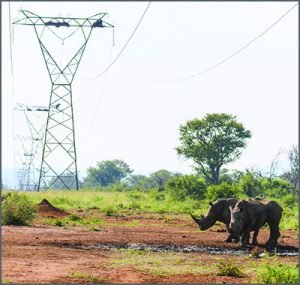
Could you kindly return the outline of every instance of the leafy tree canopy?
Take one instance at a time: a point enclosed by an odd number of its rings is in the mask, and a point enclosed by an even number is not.
[[[210,183],[215,184],[219,184],[219,173],[222,165],[235,161],[241,155],[242,149],[246,147],[246,139],[251,137],[251,132],[244,127],[243,124],[237,121],[235,116],[224,113],[219,114],[215,113],[211,114],[207,114],[203,119],[194,119],[189,121],[184,125],[179,127],[181,146],[176,148],[178,154],[194,161],[196,170],[197,170],[204,174]]]
[[[157,186],[159,191],[160,191],[164,190],[164,186],[165,182],[173,176],[173,174],[167,170],[163,169],[161,169],[151,174],[150,176],[155,182]]]
[[[87,176],[85,179],[85,185],[88,186],[92,187],[99,186],[107,186],[114,183],[119,182],[128,176],[132,171],[128,165],[122,160],[104,160],[106,161],[97,162],[97,166],[95,167],[89,167],[87,170]]]

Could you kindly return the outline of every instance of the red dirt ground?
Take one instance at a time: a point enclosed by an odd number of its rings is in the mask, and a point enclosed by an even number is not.
[[[150,214],[142,216],[118,217],[112,217],[100,216],[104,223],[97,232],[81,227],[70,227],[66,228],[46,225],[35,222],[33,226],[20,227],[14,226],[2,226],[2,278],[4,282],[27,283],[155,283],[251,283],[251,276],[241,278],[213,275],[187,274],[164,276],[155,275],[138,270],[131,265],[127,265],[117,268],[111,267],[109,261],[112,256],[111,250],[93,249],[76,249],[71,247],[75,245],[108,244],[141,243],[150,244],[211,246],[237,248],[236,244],[223,243],[227,234],[223,225],[217,225],[205,232],[200,232],[192,220],[181,216],[166,216]],[[291,246],[298,247],[297,232],[288,230],[280,233],[279,246]],[[61,217],[69,214],[56,208],[49,211],[49,205],[45,202],[39,206],[41,216]],[[207,260],[207,265],[214,261],[215,255],[200,252],[187,254]],[[75,276],[71,276],[71,272],[83,272],[88,275],[98,277],[97,281],[89,280]],[[259,235],[258,241],[263,244],[268,238],[268,231],[264,228]],[[284,257],[285,262],[296,264],[298,256],[293,257]],[[234,255],[222,255],[223,258],[231,259],[237,262],[242,262]],[[95,215],[94,211],[90,211],[87,215]]]

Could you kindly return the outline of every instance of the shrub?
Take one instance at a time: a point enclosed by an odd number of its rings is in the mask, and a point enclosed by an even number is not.
[[[248,172],[241,178],[240,183],[242,191],[249,197],[253,197],[260,196],[263,194],[263,188],[261,184],[261,178],[254,174],[250,172]]]
[[[164,201],[166,198],[166,192],[162,192],[157,190],[158,189],[154,189],[148,192],[149,193],[149,197],[151,200],[158,201]]]
[[[109,186],[104,187],[105,191],[110,192],[124,192],[129,191],[128,187],[125,183],[119,182],[111,184],[107,185]]]
[[[244,273],[240,270],[238,266],[233,264],[232,262],[228,261],[220,261],[217,265],[218,271],[217,275],[224,276],[240,277],[244,276]]]
[[[83,221],[81,220],[83,219],[79,216],[72,214],[68,216],[68,220],[75,222]]]
[[[263,188],[265,193],[270,197],[275,198],[279,198],[283,197],[287,195],[289,190],[287,189],[291,188],[291,186],[287,181],[280,179],[272,179],[264,178],[263,180],[262,178],[261,184]]]
[[[65,224],[62,220],[58,219],[55,219],[54,224],[56,226],[64,226]]]
[[[264,269],[259,273],[260,277],[258,281],[263,283],[272,284],[274,283],[279,284],[299,284],[298,268],[295,266],[291,266],[282,264],[278,264],[277,266],[273,265],[269,265],[268,263],[264,265]]]
[[[290,208],[292,208],[296,206],[298,202],[298,197],[294,195],[290,194],[286,195],[286,196],[282,198],[282,201],[284,205]]]
[[[2,203],[2,224],[5,225],[30,225],[33,220],[37,212],[37,207],[23,194],[15,192],[12,192],[11,195],[6,198]]]
[[[239,185],[236,184],[230,185],[225,182],[224,182],[219,185],[211,185],[208,187],[207,188],[206,198],[211,201],[218,200],[216,199],[223,198],[239,198],[242,194],[242,192],[239,186]]]
[[[141,210],[141,205],[135,201],[132,201],[130,205],[129,203],[129,208],[127,209],[134,210]]]
[[[206,189],[206,184],[205,179],[197,177],[198,176],[192,175],[184,175],[180,176],[174,177],[166,182],[166,190],[170,193],[171,197],[175,198],[181,201],[185,200],[187,196],[193,199],[203,199]]]
[[[102,209],[101,211],[107,216],[113,216],[117,214],[117,210],[112,206],[108,206],[103,208]]]
[[[132,200],[142,200],[143,196],[141,192],[133,191],[131,192],[129,192],[128,197]]]

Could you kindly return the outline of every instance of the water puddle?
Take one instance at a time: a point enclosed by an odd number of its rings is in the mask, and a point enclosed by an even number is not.
[[[190,253],[203,252],[211,254],[224,254],[240,256],[241,255],[249,255],[251,252],[251,248],[225,248],[209,246],[182,245],[173,245],[167,244],[159,245],[127,243],[119,244],[77,244],[59,243],[55,243],[55,246],[86,250],[97,249],[107,250],[122,249],[128,249],[145,251],[160,252],[171,252]],[[297,248],[291,247],[278,247],[268,253],[271,254],[275,253],[279,256],[297,256],[299,252]],[[265,254],[261,254],[262,257]]]

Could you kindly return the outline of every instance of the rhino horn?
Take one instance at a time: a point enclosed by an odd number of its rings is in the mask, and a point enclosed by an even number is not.
[[[191,215],[192,218],[199,226],[202,222],[203,216],[202,214],[200,218],[195,217],[192,213]]]

